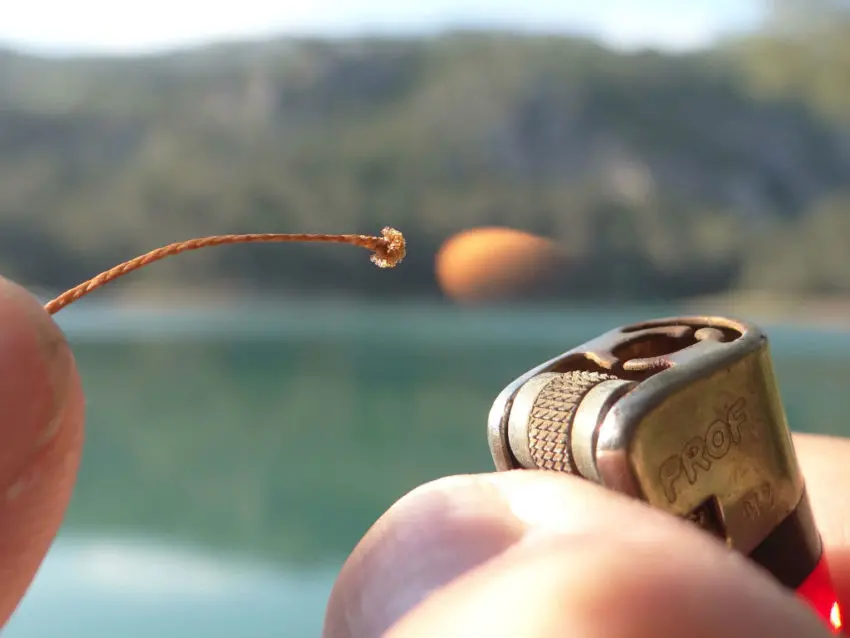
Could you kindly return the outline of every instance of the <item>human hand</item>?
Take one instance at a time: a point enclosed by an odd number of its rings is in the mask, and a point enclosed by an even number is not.
[[[22,288],[0,278],[0,417],[0,575],[0,628],[6,623],[30,584],[58,530],[70,498],[80,458],[83,436],[84,406],[83,392],[72,353],[61,332],[36,298]]]
[[[434,637],[541,638],[575,636],[586,638],[754,638],[818,638],[832,635],[806,604],[745,558],[727,549],[694,526],[579,478],[521,470],[515,472],[443,479],[421,487],[400,500],[369,531],[345,564],[330,598],[325,625],[324,638],[405,638]],[[840,601],[850,600],[850,502],[843,491],[850,483],[850,440],[799,435],[794,440]]]

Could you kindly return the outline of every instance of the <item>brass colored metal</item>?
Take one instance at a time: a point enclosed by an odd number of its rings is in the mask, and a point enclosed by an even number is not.
[[[490,447],[497,469],[542,468],[574,473],[690,520],[726,540],[729,546],[748,555],[801,503],[804,487],[774,376],[766,337],[754,325],[718,317],[679,317],[618,328],[528,371],[503,390],[493,405],[488,426]]]
[[[655,404],[650,392],[643,396],[638,387],[631,399],[640,420],[632,434],[629,463],[645,499],[651,504],[679,515],[688,517],[709,502],[719,517],[729,545],[748,554],[796,507],[802,496],[803,485],[773,375],[766,345],[745,354],[739,361],[715,370]],[[622,453],[622,432],[612,432],[608,421],[600,431],[602,464],[609,460],[615,468]]]

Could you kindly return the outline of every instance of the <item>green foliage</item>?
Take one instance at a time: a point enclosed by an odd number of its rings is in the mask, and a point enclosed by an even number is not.
[[[784,278],[768,267],[776,253],[751,247],[768,233],[824,233],[839,247],[848,238],[834,216],[815,228],[810,211],[845,187],[850,170],[850,146],[831,97],[841,86],[818,76],[797,48],[764,49],[772,34],[701,55],[616,54],[584,40],[488,34],[453,34],[430,40],[277,41],[214,47],[150,58],[45,60],[0,52],[0,270],[32,286],[67,287],[128,256],[178,239],[223,232],[376,232],[387,223],[403,230],[410,240],[411,257],[392,279],[383,277],[356,251],[297,247],[235,247],[189,255],[133,276],[136,281],[176,287],[233,285],[267,290],[344,289],[354,292],[436,294],[432,260],[439,243],[458,230],[481,225],[507,225],[553,236],[571,249],[574,263],[554,295],[617,298],[673,297],[723,291],[737,285],[783,287]],[[850,288],[841,263],[825,262],[788,286],[808,290],[827,278],[836,291]],[[763,63],[779,59],[785,75],[774,81]],[[800,268],[815,268],[814,261],[800,257]],[[815,251],[814,236],[804,244]]]
[[[772,98],[789,98],[803,101],[827,116],[841,120],[846,124],[850,113],[850,4],[845,0],[775,0],[770,3],[767,19],[762,31],[741,44],[743,66],[747,79],[757,93]]]
[[[844,194],[823,202],[810,214],[794,222],[780,227],[765,237],[758,246],[755,258],[750,261],[743,273],[742,284],[748,288],[758,287],[789,292],[811,292],[827,294],[846,293],[850,288],[850,251],[847,246],[850,235],[850,195]]]

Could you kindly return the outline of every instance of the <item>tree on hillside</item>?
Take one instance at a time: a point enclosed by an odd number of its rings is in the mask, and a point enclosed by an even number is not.
[[[850,0],[771,0],[761,28],[746,46],[745,69],[756,90],[771,97],[801,98],[825,115],[840,120],[850,120]]]

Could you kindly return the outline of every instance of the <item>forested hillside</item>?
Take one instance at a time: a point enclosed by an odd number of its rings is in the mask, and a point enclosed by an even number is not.
[[[832,63],[807,64],[805,43],[778,32],[725,43],[712,52],[676,56],[654,53],[616,54],[586,40],[469,33],[419,40],[284,40],[212,47],[156,57],[125,59],[44,59],[0,52],[0,272],[31,285],[54,289],[67,286],[132,255],[181,238],[225,232],[378,232],[386,223],[404,230],[410,244],[410,259],[391,277],[382,276],[354,249],[292,246],[232,247],[185,256],[133,276],[139,281],[172,286],[240,286],[263,290],[336,290],[380,294],[437,294],[433,273],[434,250],[453,232],[478,225],[507,225],[551,236],[569,247],[574,265],[564,273],[560,293],[587,298],[668,298],[749,288],[799,292],[850,292],[850,130],[841,115],[850,112],[850,75],[837,38]]]

